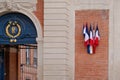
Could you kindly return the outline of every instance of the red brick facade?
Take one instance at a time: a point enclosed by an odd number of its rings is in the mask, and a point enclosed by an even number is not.
[[[107,10],[82,10],[80,11],[76,11],[75,14],[75,26],[76,24],[75,29],[75,80],[108,80],[108,33],[109,11]],[[99,45],[96,49],[96,53],[92,55],[89,55],[86,50],[86,47],[84,45],[84,41],[83,37],[82,30],[83,23],[86,23],[87,21],[89,26],[91,22],[92,24],[97,23],[98,23],[100,34],[101,39],[100,40]]]
[[[37,18],[39,19],[42,26],[42,29],[43,27],[44,21],[43,23],[44,17],[44,1],[42,0],[38,0],[36,11],[34,12]]]

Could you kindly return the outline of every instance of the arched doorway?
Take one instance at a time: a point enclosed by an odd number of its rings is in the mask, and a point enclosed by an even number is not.
[[[31,19],[25,15],[20,13],[15,12],[11,12],[0,16],[0,48],[0,60],[1,58],[0,67],[0,80],[36,80],[37,78],[37,73],[37,69],[35,69],[36,66],[31,66],[31,64],[33,64],[37,65],[36,62],[34,64],[34,58],[30,59],[31,57],[32,56],[36,58],[37,56],[31,53],[34,53],[33,49],[37,51],[36,49],[37,45],[37,40],[36,42],[37,35],[37,31],[35,26]],[[31,73],[30,71],[35,71],[34,74],[36,77],[30,76]],[[29,70],[27,69],[31,70],[26,72],[22,71],[24,70]],[[22,53],[23,55],[20,54]],[[32,67],[32,69],[30,68]]]

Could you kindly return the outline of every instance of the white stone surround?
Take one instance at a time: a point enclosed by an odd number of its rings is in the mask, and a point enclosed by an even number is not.
[[[69,50],[68,45],[69,47],[69,4],[67,0],[44,0],[44,60],[43,58],[44,70],[43,68],[44,72],[44,80],[71,80],[70,78],[71,76],[69,75],[70,73],[71,68],[70,68],[68,63],[69,59],[68,57],[70,53],[68,52]]]

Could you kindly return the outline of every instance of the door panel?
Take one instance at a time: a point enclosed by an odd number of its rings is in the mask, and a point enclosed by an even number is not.
[[[4,50],[0,50],[0,80],[4,80]]]

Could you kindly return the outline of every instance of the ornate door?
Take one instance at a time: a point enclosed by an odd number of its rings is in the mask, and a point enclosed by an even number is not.
[[[4,51],[2,50],[0,50],[0,80],[4,80]]]

